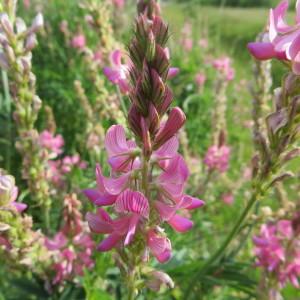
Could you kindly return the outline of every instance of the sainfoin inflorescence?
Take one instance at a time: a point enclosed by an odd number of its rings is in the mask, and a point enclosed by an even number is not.
[[[192,210],[202,206],[205,202],[184,193],[184,188],[189,176],[188,168],[183,158],[178,152],[179,145],[177,134],[180,128],[184,125],[186,118],[182,110],[178,107],[170,108],[172,101],[172,93],[166,83],[170,69],[170,65],[166,44],[169,36],[168,27],[159,15],[158,4],[154,1],[147,2],[140,1],[138,6],[139,14],[135,25],[134,36],[129,45],[128,49],[130,60],[128,71],[130,86],[128,93],[131,103],[128,115],[128,123],[132,138],[128,138],[124,127],[120,125],[114,125],[106,132],[105,145],[111,170],[111,177],[105,177],[99,164],[96,168],[97,188],[84,190],[87,197],[98,207],[96,213],[87,213],[87,220],[92,231],[96,233],[106,235],[97,247],[98,251],[108,251],[115,248],[120,255],[126,270],[129,291],[134,295],[136,291],[136,282],[143,271],[143,264],[149,260],[150,253],[161,263],[167,262],[171,257],[171,242],[166,235],[164,227],[167,222],[175,231],[182,233],[192,229],[193,222],[179,213],[183,210]],[[155,272],[148,272],[149,280],[154,280]],[[161,278],[170,278],[159,274],[155,281],[162,282]],[[109,212],[103,207],[112,207]],[[165,281],[169,286],[171,281]]]

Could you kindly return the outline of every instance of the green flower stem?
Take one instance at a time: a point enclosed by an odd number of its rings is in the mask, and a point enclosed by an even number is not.
[[[223,243],[219,248],[203,266],[200,270],[200,271],[196,273],[193,279],[189,285],[187,290],[185,294],[185,299],[187,300],[188,299],[190,295],[194,285],[198,278],[199,277],[203,275],[209,268],[209,267],[220,259],[231,242],[240,230],[241,227],[247,217],[253,206],[258,200],[261,196],[263,192],[259,192],[259,188],[256,188],[256,189],[246,207],[240,216],[235,225]]]

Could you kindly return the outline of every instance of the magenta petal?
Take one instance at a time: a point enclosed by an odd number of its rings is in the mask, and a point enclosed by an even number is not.
[[[27,205],[23,203],[18,202],[14,202],[12,203],[17,211],[18,212],[20,213],[24,211],[27,207]]]
[[[117,84],[120,78],[120,72],[117,70],[115,70],[109,67],[104,67],[103,70],[104,75],[106,76],[108,80],[110,80],[113,84]]]
[[[135,214],[134,213],[132,217],[131,217],[129,225],[127,234],[125,239],[124,244],[126,246],[131,242],[136,231],[136,228],[139,221],[139,215]]]
[[[67,242],[67,238],[65,236],[62,232],[60,232],[56,234],[52,240],[47,238],[45,240],[45,245],[48,250],[57,250],[65,246]]]
[[[177,153],[179,146],[179,142],[177,137],[175,136],[174,136],[161,146],[154,154],[158,159],[166,159],[174,157]]]
[[[120,241],[121,237],[120,235],[114,233],[110,235],[105,239],[97,246],[97,250],[103,252],[109,251],[110,250],[117,245],[118,242]]]
[[[186,195],[183,197],[185,200],[190,199],[188,200],[192,202],[187,206],[185,208],[189,210],[193,210],[194,209],[199,208],[205,205],[205,202],[202,200],[192,197],[188,195]]]
[[[121,60],[122,54],[120,50],[114,50],[111,55],[111,61],[116,67],[121,66]]]
[[[168,261],[169,261],[172,255],[172,253],[170,249],[166,249],[165,251],[160,254],[159,253],[156,257],[157,259],[160,263],[164,263]]]
[[[113,232],[113,228],[112,224],[106,221],[102,220],[101,219],[99,215],[91,213],[87,213],[86,218],[87,221],[91,230],[92,231],[96,233],[104,234]]]
[[[249,43],[247,47],[250,52],[256,59],[261,60],[267,60],[276,57],[276,50],[275,52],[274,47],[271,43],[265,42],[252,42],[254,43]]]
[[[179,232],[185,232],[191,229],[193,225],[193,222],[188,219],[183,217],[179,215],[174,215],[168,222],[173,229]]]
[[[180,71],[179,68],[174,67],[170,67],[168,73],[167,78],[170,79],[171,79],[178,75],[179,71]]]

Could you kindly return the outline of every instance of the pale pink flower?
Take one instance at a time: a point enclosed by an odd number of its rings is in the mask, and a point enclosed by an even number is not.
[[[114,51],[113,51],[110,58],[111,62],[111,67],[105,67],[103,70],[104,74],[111,82],[119,87],[122,93],[127,94],[130,90],[129,82],[128,81],[129,69],[128,65],[124,64],[122,64],[122,54],[120,50],[116,50]]]
[[[89,234],[82,232],[77,235],[73,237],[69,238],[62,232],[58,232],[52,240],[48,238],[45,239],[45,245],[47,249],[56,253],[55,257],[56,263],[54,263],[52,267],[56,274],[52,281],[53,285],[58,284],[66,280],[69,280],[76,276],[84,276],[84,268],[89,269],[94,266],[94,262],[91,257],[94,244]]]
[[[86,46],[86,39],[84,35],[80,33],[76,35],[72,38],[71,43],[71,45],[73,48],[81,50],[82,49]]]
[[[224,145],[219,147],[219,146],[214,145],[210,147],[209,148],[204,159],[204,164],[211,170],[217,170],[222,173],[227,171],[229,163],[230,153],[230,149],[228,146]]]
[[[125,4],[125,0],[112,0],[112,1],[116,8],[117,7],[118,9],[122,9],[123,8]]]
[[[103,59],[103,54],[101,50],[98,50],[94,52],[93,56],[93,60],[96,62],[101,63]]]
[[[206,81],[206,75],[203,73],[200,72],[196,74],[195,81],[198,87],[201,88],[203,87]]]
[[[48,130],[44,130],[39,136],[39,141],[42,147],[45,148],[50,151],[50,155],[53,157],[55,157],[63,152],[64,140],[62,136],[60,135],[55,135],[49,131]]]
[[[182,45],[184,50],[188,52],[190,52],[193,48],[193,40],[190,38],[184,38],[182,41]]]
[[[222,74],[224,75],[226,80],[228,81],[232,81],[233,80],[235,75],[235,71],[231,65],[231,59],[228,57],[224,57],[216,59],[212,62],[213,67],[217,70]]]
[[[300,244],[298,240],[298,233],[294,229],[291,220],[281,220],[274,224],[266,224],[262,225],[259,235],[252,238],[255,245],[254,252],[257,258],[256,266],[263,268],[273,277],[277,278],[278,282],[282,288],[286,285],[289,280],[296,288],[300,288],[298,280],[300,273]]]
[[[232,205],[234,201],[234,195],[231,193],[227,193],[222,195],[222,200],[225,204],[230,205]]]

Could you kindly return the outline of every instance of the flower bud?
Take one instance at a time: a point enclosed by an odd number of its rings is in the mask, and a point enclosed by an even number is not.
[[[26,31],[27,27],[23,19],[19,18],[16,18],[16,30],[17,34],[20,34]]]
[[[13,29],[13,28],[12,24],[7,14],[5,13],[1,13],[0,16],[0,24],[3,30],[8,36],[9,37],[10,37],[14,34]]]
[[[165,273],[161,271],[154,271],[150,273],[150,278],[146,283],[147,287],[156,292],[158,292],[159,291],[162,285],[166,285],[169,288],[174,288],[174,283],[168,274]]]
[[[39,31],[43,28],[44,24],[44,21],[43,16],[40,12],[34,19],[32,24],[30,30],[32,33],[35,33]]]
[[[9,66],[8,62],[4,53],[0,53],[0,68],[2,68],[2,69],[6,70],[10,67]]]
[[[37,43],[36,35],[33,33],[34,34],[30,34],[27,38],[25,42],[25,49],[28,53],[29,52],[36,47]]]
[[[41,109],[42,105],[42,102],[40,98],[36,95],[35,95],[33,99],[33,109],[36,113],[37,112]]]
[[[176,107],[171,110],[168,119],[166,123],[160,130],[155,138],[154,143],[155,143],[154,148],[157,149],[165,143],[176,134],[179,130],[184,124],[186,120],[186,117],[184,113],[179,107]]]
[[[155,55],[155,46],[156,48],[155,38],[152,31],[150,31],[148,35],[146,50],[145,56],[146,56],[147,61],[151,62],[154,59]]]

